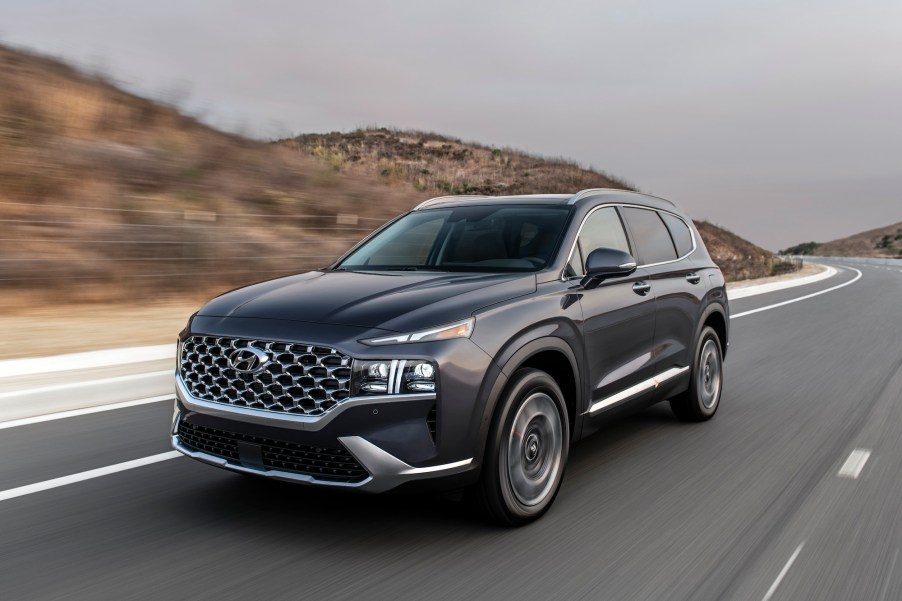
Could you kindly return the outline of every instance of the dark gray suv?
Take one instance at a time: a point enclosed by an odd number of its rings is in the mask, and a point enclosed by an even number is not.
[[[214,299],[193,316],[179,338],[176,412],[171,436],[174,447],[191,458],[234,471],[304,484],[374,492],[428,487],[463,488],[492,518],[516,526],[538,518],[549,508],[559,490],[571,443],[597,430],[610,416],[668,399],[678,419],[706,421],[717,411],[723,382],[722,362],[728,343],[728,306],[722,273],[712,261],[690,219],[669,201],[622,190],[594,189],[575,194],[498,197],[446,197],[429,200],[380,228],[327,268],[240,288]]]

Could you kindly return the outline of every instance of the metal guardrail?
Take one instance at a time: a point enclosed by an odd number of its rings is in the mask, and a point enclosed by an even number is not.
[[[787,257],[779,256],[772,262],[771,269],[771,275],[779,275],[796,272],[802,269],[804,265],[804,261],[802,258],[794,257]]]

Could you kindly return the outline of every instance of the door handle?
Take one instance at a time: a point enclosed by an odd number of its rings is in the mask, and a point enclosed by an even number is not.
[[[643,282],[637,282],[632,286],[633,291],[641,296],[643,296],[649,292],[651,287],[649,283]]]
[[[686,280],[692,284],[698,284],[702,277],[694,273],[690,273],[686,275]]]

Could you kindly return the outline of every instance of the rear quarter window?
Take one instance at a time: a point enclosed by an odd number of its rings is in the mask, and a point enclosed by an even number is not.
[[[692,236],[688,225],[680,218],[667,213],[661,212],[660,216],[665,223],[670,233],[678,254],[678,256],[682,257],[690,253],[693,247]]]
[[[625,207],[623,213],[634,239],[639,263],[645,265],[671,261],[677,259],[677,252],[668,230],[659,213],[655,210]]]

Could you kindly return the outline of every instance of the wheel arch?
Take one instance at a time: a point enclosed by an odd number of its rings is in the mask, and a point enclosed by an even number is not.
[[[489,432],[498,404],[507,390],[510,378],[519,368],[530,367],[545,371],[558,383],[564,395],[564,402],[567,408],[571,442],[578,438],[577,429],[580,423],[578,419],[583,396],[580,375],[580,367],[576,354],[568,342],[562,338],[551,336],[544,336],[529,341],[513,351],[504,355],[504,363],[500,365],[500,371],[489,391],[480,422],[478,456],[483,456]]]
[[[720,340],[721,354],[725,358],[729,344],[729,323],[726,317],[726,313],[722,306],[718,303],[711,303],[704,311],[699,322],[700,324],[696,333],[694,348],[703,329],[707,326],[713,327]]]

